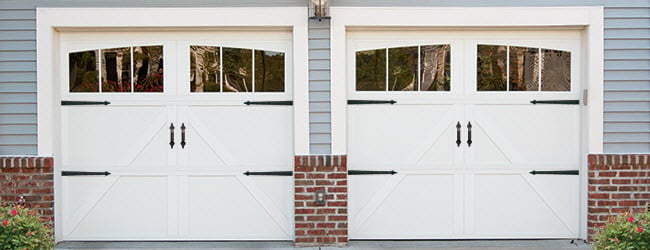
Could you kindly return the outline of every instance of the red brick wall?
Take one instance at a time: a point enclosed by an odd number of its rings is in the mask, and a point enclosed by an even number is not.
[[[650,203],[650,166],[649,161],[650,155],[588,155],[589,168],[588,201],[588,225],[590,238],[592,237],[596,229],[604,224],[611,217],[627,211],[636,212],[645,211],[647,203]]]
[[[16,203],[19,197],[23,196],[25,200],[25,205],[35,210],[44,218],[53,218],[53,204],[54,200],[53,191],[53,159],[50,157],[26,156],[0,156],[0,203]]]
[[[311,155],[309,156],[296,156],[294,173],[295,181],[295,246],[346,246],[348,242],[347,182],[346,156],[324,155]],[[317,189],[326,191],[327,197],[326,205],[317,205],[314,201],[314,193]]]

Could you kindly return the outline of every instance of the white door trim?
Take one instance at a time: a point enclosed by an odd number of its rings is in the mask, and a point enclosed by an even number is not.
[[[60,123],[61,119],[60,96],[59,65],[61,34],[67,31],[102,31],[145,30],[165,31],[182,30],[213,30],[262,29],[272,27],[282,27],[290,29],[292,33],[293,73],[293,102],[294,154],[300,155],[309,153],[309,128],[308,87],[306,83],[308,79],[308,22],[307,7],[243,7],[239,8],[37,8],[37,63],[38,151],[38,155],[55,157],[54,172],[59,173],[61,165],[59,144],[61,146]],[[62,240],[62,229],[58,226],[62,217],[60,202],[55,202],[56,241]],[[61,176],[54,175],[55,201],[61,201]]]
[[[379,29],[383,28],[456,30],[461,29],[494,29],[498,30],[517,29],[582,29],[583,64],[578,73],[582,75],[584,89],[588,89],[588,103],[583,109],[581,122],[582,126],[581,185],[580,237],[586,238],[587,234],[587,171],[587,153],[603,153],[603,59],[604,53],[603,6],[590,6],[588,7],[455,7],[451,8],[421,7],[416,8],[410,7],[401,8],[395,7],[332,7],[330,11],[331,17],[331,43],[331,61],[334,62],[331,69],[332,83],[331,87],[332,147],[333,154],[347,154],[347,112],[348,84],[346,80],[346,59],[347,29]]]

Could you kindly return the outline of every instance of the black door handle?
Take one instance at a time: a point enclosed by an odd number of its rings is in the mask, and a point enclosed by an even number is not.
[[[457,124],[456,122],[456,146],[457,144],[459,148],[460,146],[460,142],[461,144],[460,137],[460,120]]]
[[[181,128],[181,144],[180,142],[182,149],[186,145],[185,138],[185,131],[186,127],[185,127],[184,123],[182,123]]]
[[[174,126],[172,122],[169,128],[170,130],[170,140],[169,144],[172,149],[175,144],[174,139],[175,135],[174,137],[174,131],[175,127]]]
[[[471,122],[468,122],[467,126],[468,132],[468,138],[467,143],[468,147],[471,147],[472,141],[472,127]]]

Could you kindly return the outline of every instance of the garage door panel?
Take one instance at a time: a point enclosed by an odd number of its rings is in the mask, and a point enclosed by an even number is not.
[[[350,106],[348,110],[349,144],[350,165],[355,165],[355,169],[374,169],[387,167],[394,169],[416,169],[424,166],[433,167],[450,166],[454,161],[454,151],[455,141],[453,132],[456,120],[453,116],[453,105],[395,105],[387,106],[379,105],[358,107]]]
[[[375,193],[363,193],[359,190],[351,190],[350,205],[353,211],[360,211],[352,215],[351,230],[351,237],[358,239],[379,239],[383,238],[406,239],[422,239],[434,237],[448,236],[453,233],[453,176],[449,175],[410,175],[406,176],[389,177],[387,184]],[[361,186],[365,184],[369,186],[377,186],[377,178],[369,177],[362,177],[362,179],[353,180]],[[373,196],[366,204],[359,204],[357,197],[367,196]]]
[[[242,181],[239,177],[231,176],[212,176],[208,177],[188,177],[187,202],[187,210],[183,212],[187,217],[188,234],[192,237],[199,237],[226,239],[247,239],[252,240],[275,239],[289,239],[291,228],[285,214],[278,212],[290,210],[285,206],[279,208],[275,203],[269,201],[280,196],[289,196],[290,184],[285,177],[271,177],[274,181],[266,180],[259,187],[255,180]],[[269,184],[271,182],[278,187],[262,193],[261,188]],[[250,223],[242,223],[246,220]]]
[[[490,152],[500,152],[509,160],[512,168],[529,167],[532,163],[548,168],[561,169],[575,164],[578,160],[580,154],[579,139],[579,107],[566,105],[553,106],[533,105],[477,105],[470,108],[468,112],[479,128],[477,130],[478,136],[474,141],[473,154],[470,159],[470,163],[478,165],[484,165],[484,159],[490,157]],[[506,161],[501,162],[494,162],[496,167],[501,167]],[[572,169],[578,168],[574,165]]]
[[[165,129],[168,124],[168,111],[166,107],[156,106],[139,107],[129,106],[110,106],[98,108],[80,107],[64,108],[63,137],[63,147],[70,149],[63,157],[63,163],[66,169],[78,171],[79,167],[88,170],[162,168],[167,166],[168,138],[168,133]]]
[[[184,108],[182,120],[187,121],[186,125],[189,129],[186,133],[188,154],[188,168],[212,169],[243,169],[252,170],[261,169],[265,171],[276,170],[289,170],[293,164],[292,157],[292,120],[290,107],[281,107],[203,106],[192,106]]]
[[[78,220],[67,220],[63,223],[72,223],[64,226],[66,232],[68,232],[67,239],[104,239],[116,237],[134,237],[163,235],[167,233],[167,177],[113,177],[113,179],[101,180],[95,185],[90,183],[92,178],[86,176],[86,180],[72,181],[68,182],[68,189],[87,188],[93,191],[74,194],[79,195],[86,194],[82,197],[74,197],[80,209],[76,209],[76,214],[72,214],[69,218],[77,218]]]
[[[558,203],[558,201],[577,197],[571,185],[577,183],[573,180],[553,182],[553,187],[538,185],[533,186],[522,175],[477,175],[474,179],[475,204],[474,205],[475,233],[479,235],[501,237],[569,237],[576,234],[577,220],[575,214],[572,218],[563,205],[569,209],[576,208],[565,203]],[[561,196],[562,198],[550,198],[555,196]]]

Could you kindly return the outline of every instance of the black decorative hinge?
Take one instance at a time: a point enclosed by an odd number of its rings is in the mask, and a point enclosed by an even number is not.
[[[290,106],[293,105],[293,101],[247,101],[243,103],[246,105],[286,105]]]
[[[243,174],[247,176],[293,176],[293,172],[291,171],[276,171],[258,172],[253,172],[247,171],[243,173]]]
[[[347,104],[351,105],[368,104],[392,104],[390,105],[397,103],[396,101],[392,100],[349,100],[348,99]]]
[[[108,101],[68,101],[62,100],[61,103],[62,106],[84,105],[108,105],[111,103]]]
[[[538,171],[534,170],[528,173],[535,175],[579,175],[579,170],[565,170],[547,171]]]
[[[348,173],[348,175],[383,175],[388,174],[393,175],[397,174],[397,172],[393,170],[387,171],[381,171],[363,170],[349,170]]]
[[[78,171],[77,171],[62,171],[61,174],[63,176],[107,176],[111,174],[111,173],[107,171],[99,172]]]
[[[533,100],[529,102],[533,104],[560,104],[575,105],[579,105],[579,100]]]

